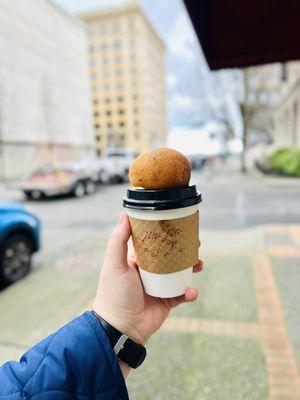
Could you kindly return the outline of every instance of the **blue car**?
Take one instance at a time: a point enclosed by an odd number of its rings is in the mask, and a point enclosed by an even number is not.
[[[37,252],[40,247],[40,221],[35,215],[28,211],[22,204],[0,203],[0,287],[5,287],[26,275],[30,270],[33,253]]]

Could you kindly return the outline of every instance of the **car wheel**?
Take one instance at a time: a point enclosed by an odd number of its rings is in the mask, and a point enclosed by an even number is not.
[[[105,170],[101,170],[99,174],[99,180],[103,183],[105,184],[109,182],[110,181],[110,177],[109,173]]]
[[[31,192],[29,191],[25,191],[23,192],[26,199],[30,200],[32,197]]]
[[[84,196],[85,194],[85,186],[82,182],[78,182],[75,187],[73,192],[75,197],[78,198],[80,198]]]
[[[42,198],[42,192],[38,190],[33,190],[31,193],[31,198],[35,200],[38,200]]]
[[[127,169],[125,169],[122,181],[125,182],[129,182],[129,170]]]
[[[11,236],[6,239],[1,247],[0,252],[0,285],[4,287],[15,282],[27,274],[30,270],[33,250],[32,242],[29,237],[23,234],[16,234]]]
[[[96,186],[94,182],[92,181],[88,181],[86,184],[85,190],[86,194],[91,194],[95,192],[96,188]]]

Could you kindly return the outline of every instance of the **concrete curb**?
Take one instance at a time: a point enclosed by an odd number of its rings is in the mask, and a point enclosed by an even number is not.
[[[300,188],[300,178],[281,177],[271,176],[266,175],[256,169],[252,169],[249,173],[254,179],[262,181],[262,182],[268,186],[273,187],[294,188]]]

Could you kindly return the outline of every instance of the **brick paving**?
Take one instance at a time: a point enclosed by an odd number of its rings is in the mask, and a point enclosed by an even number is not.
[[[300,247],[280,247],[270,246],[263,252],[252,254],[254,282],[258,308],[258,323],[246,323],[195,318],[179,317],[170,317],[164,324],[161,330],[182,333],[199,333],[211,335],[220,335],[247,338],[257,338],[261,340],[268,376],[269,400],[300,400],[300,375],[285,322],[281,301],[269,256],[288,257],[300,257]],[[265,232],[276,234],[288,233],[295,240],[296,246],[300,238],[300,227],[272,226],[265,227]]]
[[[300,257],[300,249],[297,245],[300,238],[300,226],[266,226],[263,232],[274,234],[288,234],[295,240],[295,246],[268,246],[263,251],[255,253],[246,251],[247,256],[251,255],[253,267],[253,275],[258,311],[258,322],[243,322],[197,318],[181,316],[170,316],[163,325],[161,330],[166,332],[200,334],[216,336],[225,336],[248,339],[255,338],[261,342],[267,370],[269,393],[269,400],[300,400],[300,374],[285,322],[280,296],[274,275],[270,257]],[[223,251],[217,255],[224,258],[233,252]],[[86,309],[91,309],[91,302]]]
[[[274,276],[270,260],[266,254],[256,254],[253,259],[254,279],[256,290],[259,315],[259,321],[261,328],[261,337],[268,375],[268,379],[270,398],[273,400],[293,399],[294,400],[300,399],[300,377],[284,318],[280,297]]]
[[[290,247],[270,247],[269,249],[268,247],[267,253],[271,256],[285,257],[300,258],[300,248]]]
[[[247,323],[215,320],[194,318],[180,317],[169,317],[162,326],[162,330],[166,331],[170,331],[180,333],[201,333],[206,334],[217,335],[234,336],[243,338],[260,337],[261,334],[259,325],[255,323]]]
[[[227,336],[241,338],[255,338],[261,341],[268,376],[269,400],[300,400],[300,375],[285,322],[280,296],[269,257],[300,257],[300,247],[281,247],[269,246],[265,251],[252,254],[254,284],[258,309],[258,322],[243,322],[184,317],[185,316],[170,316],[162,326],[162,331],[186,334],[187,333],[197,334],[197,333],[216,336]],[[300,236],[300,227],[267,226],[264,232],[275,234],[287,233],[298,240]],[[91,302],[86,309],[91,309]],[[217,256],[224,256],[223,252]]]

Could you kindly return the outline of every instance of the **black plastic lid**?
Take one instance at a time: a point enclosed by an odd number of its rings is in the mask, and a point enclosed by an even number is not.
[[[194,185],[183,188],[165,189],[153,190],[155,189],[127,189],[127,198],[123,198],[123,206],[127,208],[141,210],[149,210],[149,211],[174,209],[186,207],[200,203],[202,200],[201,193],[197,192],[196,186]]]

